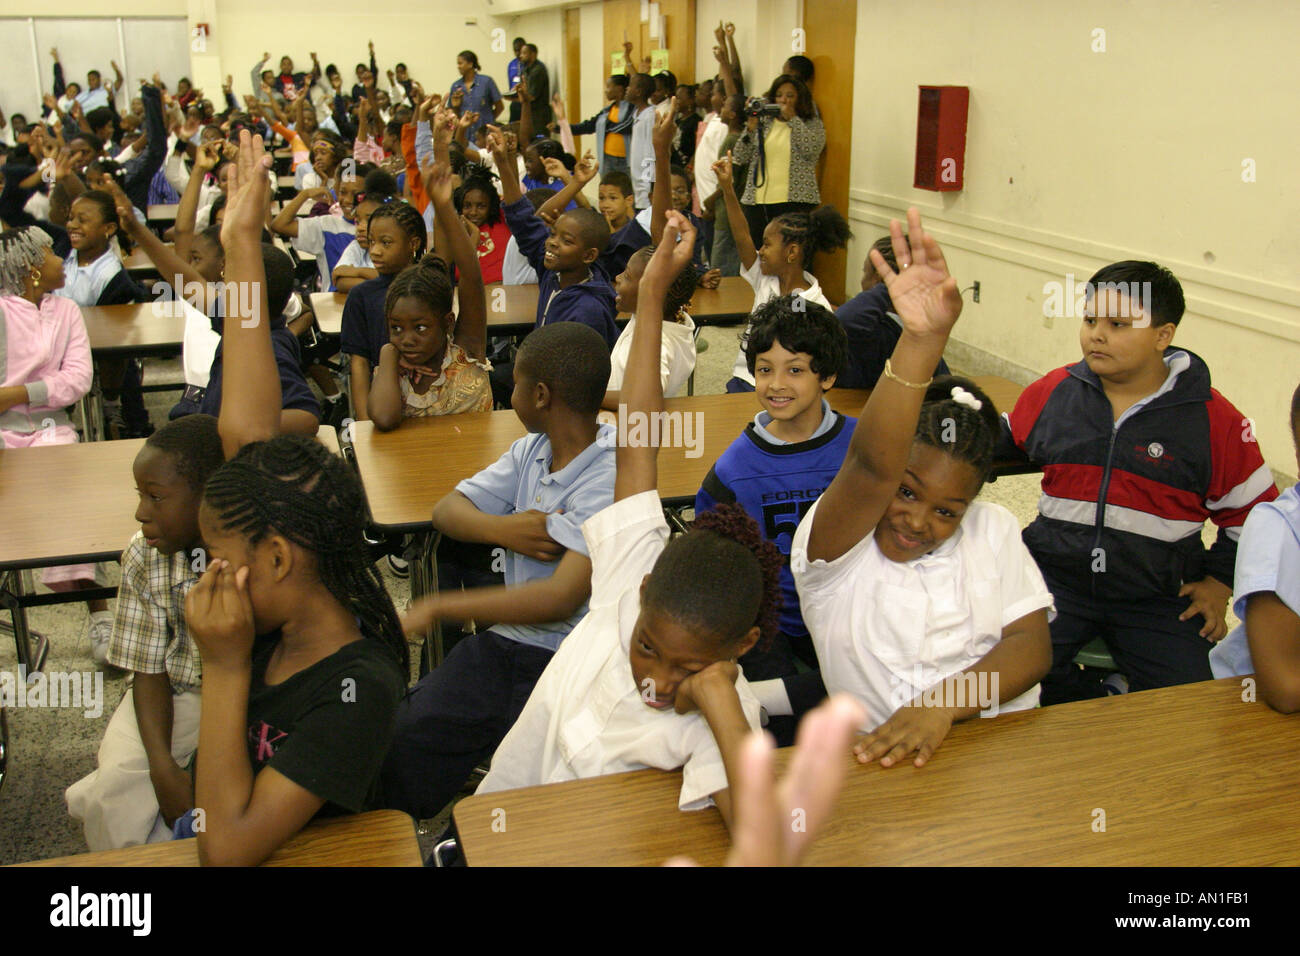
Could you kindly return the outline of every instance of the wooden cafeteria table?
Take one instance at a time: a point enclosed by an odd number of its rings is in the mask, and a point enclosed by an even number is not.
[[[404,813],[388,810],[325,819],[311,824],[291,838],[262,865],[272,867],[419,867],[422,863],[413,820]],[[108,851],[81,854],[19,864],[28,867],[190,867],[199,865],[197,839],[185,839]]]
[[[525,335],[535,328],[539,288],[537,284],[505,285],[495,283],[486,287],[488,334],[498,336]],[[698,289],[688,310],[700,325],[742,320],[752,310],[753,290],[745,280],[739,277],[723,277],[717,290]],[[311,302],[323,334],[338,335],[341,329],[342,311],[347,294],[326,292],[312,294]],[[621,314],[615,319],[621,327],[630,319],[631,315]]]
[[[839,802],[805,860],[809,865],[1052,866],[1247,866],[1300,864],[1300,844],[1284,835],[1293,832],[1300,767],[1278,756],[1300,750],[1300,722],[1257,703],[1244,703],[1242,680],[1229,678],[966,721],[954,726],[939,752],[925,768],[861,766],[853,758]],[[658,865],[678,854],[706,865],[722,863],[730,845],[726,828],[715,809],[685,814],[676,809],[682,773],[648,770],[465,798],[453,810],[462,849],[470,865]],[[784,769],[791,750],[778,751],[777,766]]]
[[[392,432],[378,432],[371,422],[356,422],[352,428],[352,442],[374,525],[388,532],[409,532],[429,529],[433,506],[459,482],[496,461],[525,430],[512,409],[409,420]],[[665,411],[699,413],[702,429],[689,435],[696,447],[668,447],[661,449],[659,460],[659,488],[661,497],[670,501],[692,500],[714,462],[755,416],[759,406],[753,393],[697,395],[665,400]],[[1011,408],[1021,389],[1012,382],[990,376],[974,378],[1000,409]],[[833,389],[827,394],[833,409],[856,417],[870,392],[865,390]]]
[[[0,449],[0,593],[0,605],[12,613],[19,660],[30,671],[40,669],[47,648],[43,638],[33,644],[27,628],[25,608],[34,604],[84,600],[86,592],[32,596],[22,582],[22,571],[53,566],[118,560],[124,548],[140,527],[134,516],[138,502],[132,471],[133,462],[146,439],[36,446],[22,449]],[[336,429],[322,425],[316,438],[336,455],[340,452]]]

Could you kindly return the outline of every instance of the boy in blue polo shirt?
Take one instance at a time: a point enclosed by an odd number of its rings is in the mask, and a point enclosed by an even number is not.
[[[421,819],[434,816],[457,793],[476,765],[489,758],[514,722],[561,641],[585,615],[592,570],[581,528],[586,520],[613,502],[615,470],[614,428],[596,423],[611,368],[606,347],[594,330],[568,321],[536,330],[523,342],[515,364],[512,408],[529,431],[494,464],[461,483],[434,508],[433,525],[450,539],[502,549],[506,586],[447,590],[413,604],[403,623],[408,633],[423,633],[436,620],[478,622],[478,632],[458,642],[441,665],[418,682],[399,707],[394,740],[383,770],[384,803]]]
[[[856,420],[833,411],[825,398],[846,358],[846,334],[830,311],[795,294],[772,299],[755,310],[745,348],[747,364],[756,381],[756,395],[761,407],[754,420],[721,456],[706,477],[696,499],[697,515],[722,503],[739,503],[755,520],[766,538],[776,544],[787,561],[781,572],[782,600],[779,632],[769,649],[752,649],[739,662],[769,714],[784,715],[785,719],[773,719],[768,727],[783,747],[792,744],[797,719],[826,695],[817,673],[796,675],[796,655],[812,668],[818,666],[789,566],[790,546],[798,524],[839,471],[850,445]]]
[[[1211,670],[1215,678],[1256,674],[1260,698],[1280,713],[1300,712],[1300,484],[1281,493],[1274,501],[1256,504],[1245,521],[1237,551],[1234,579],[1234,612],[1242,622],[1210,652]],[[1290,419],[1297,456],[1300,465],[1300,386],[1292,395]]]

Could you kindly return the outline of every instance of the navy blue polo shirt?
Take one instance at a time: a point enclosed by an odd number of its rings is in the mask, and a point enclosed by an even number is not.
[[[388,289],[397,274],[381,274],[375,278],[364,281],[349,291],[344,306],[341,323],[340,347],[343,354],[363,356],[370,362],[372,370],[378,365],[381,350],[390,340],[386,322],[385,301]]]
[[[277,317],[271,324],[271,341],[281,385],[281,408],[307,411],[319,419],[321,414],[320,404],[309,387],[302,372],[300,351],[297,339],[293,332],[286,327],[283,317]],[[209,381],[198,412],[215,416],[219,416],[222,394],[223,342],[218,344],[211,367]],[[213,320],[214,329],[221,332],[221,319]]]

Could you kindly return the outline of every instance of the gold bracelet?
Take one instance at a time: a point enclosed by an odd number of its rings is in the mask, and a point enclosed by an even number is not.
[[[891,360],[887,359],[885,364],[884,371],[885,377],[906,387],[921,390],[927,389],[933,383],[933,377],[922,383],[916,383],[910,382],[900,377],[892,371],[892,367]]]

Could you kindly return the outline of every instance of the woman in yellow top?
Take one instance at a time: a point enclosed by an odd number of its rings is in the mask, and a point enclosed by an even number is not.
[[[766,100],[781,107],[779,116],[748,116],[745,130],[732,149],[733,163],[749,165],[742,201],[742,208],[756,247],[761,244],[763,232],[769,222],[788,212],[809,211],[821,202],[816,175],[817,162],[825,146],[825,132],[821,119],[817,116],[808,87],[795,76],[783,74],[774,81]]]

